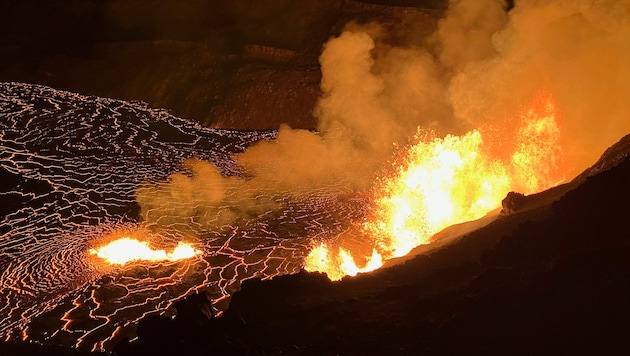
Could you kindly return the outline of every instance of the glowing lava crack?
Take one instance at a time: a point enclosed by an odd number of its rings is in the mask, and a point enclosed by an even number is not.
[[[179,242],[177,247],[171,252],[167,252],[164,250],[155,250],[150,248],[147,242],[142,242],[128,237],[124,237],[113,241],[108,244],[97,249],[91,249],[89,254],[94,254],[112,264],[124,265],[129,262],[141,260],[148,261],[174,261],[191,258],[203,252],[193,248],[190,244]]]

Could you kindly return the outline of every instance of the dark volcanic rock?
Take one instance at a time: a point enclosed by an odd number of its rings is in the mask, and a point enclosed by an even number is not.
[[[501,215],[510,215],[522,211],[525,207],[527,200],[525,195],[521,193],[515,192],[509,192],[506,197],[502,201],[502,208]]]
[[[320,0],[297,1],[285,0],[262,2],[253,0],[223,1],[216,0],[154,1],[145,0],[65,1],[24,0],[0,2],[0,81],[13,81],[35,83],[80,93],[129,100],[144,100],[152,106],[170,109],[176,116],[197,119],[212,126],[241,129],[262,129],[277,128],[282,122],[297,128],[314,128],[316,123],[312,111],[319,93],[320,74],[318,59],[323,44],[330,36],[338,35],[345,24],[351,21],[367,22],[376,20],[393,27],[409,19],[424,25],[426,32],[431,29],[447,4],[445,0],[374,0],[370,1]]]

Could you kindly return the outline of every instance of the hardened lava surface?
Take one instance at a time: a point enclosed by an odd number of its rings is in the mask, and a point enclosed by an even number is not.
[[[143,316],[155,313],[172,316],[175,302],[199,290],[206,290],[212,297],[217,311],[225,310],[230,295],[249,277],[267,278],[298,272],[313,240],[336,235],[365,214],[366,200],[343,185],[325,187],[301,196],[279,194],[273,198],[278,202],[277,209],[211,229],[193,222],[185,227],[151,224],[140,221],[135,193],[141,184],[166,182],[171,174],[182,170],[182,161],[194,157],[211,162],[226,176],[239,175],[239,170],[230,156],[256,141],[274,139],[276,131],[241,132],[206,128],[194,122],[174,117],[164,110],[153,109],[141,102],[129,102],[76,94],[41,86],[18,83],[0,83],[0,336],[7,340],[20,339],[92,350],[109,350],[123,337],[134,337],[136,324]],[[138,262],[116,267],[108,266],[87,252],[97,242],[122,231],[133,231],[141,227],[159,244],[172,245],[181,240],[192,242],[202,253],[194,258],[177,262]]]

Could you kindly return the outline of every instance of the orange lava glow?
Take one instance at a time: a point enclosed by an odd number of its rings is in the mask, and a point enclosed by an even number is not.
[[[90,249],[89,253],[105,260],[108,264],[121,265],[134,261],[174,261],[191,258],[202,253],[198,250],[195,250],[192,245],[181,242],[179,242],[177,247],[171,252],[167,252],[164,250],[155,250],[149,247],[147,242],[142,242],[132,238],[124,237],[113,241],[103,246],[96,249]]]
[[[560,131],[556,120],[555,107],[550,97],[542,95],[533,102],[532,107],[520,115],[520,123],[499,128],[476,129],[460,136],[448,135],[442,138],[426,132],[418,132],[416,144],[410,147],[404,159],[390,176],[381,179],[376,187],[371,209],[371,215],[359,229],[359,235],[368,236],[367,243],[372,245],[372,252],[350,250],[339,246],[348,244],[337,241],[319,245],[312,250],[305,261],[305,270],[325,272],[331,280],[335,280],[380,268],[385,260],[406,255],[416,246],[430,243],[433,235],[451,225],[478,219],[500,207],[502,199],[511,191],[531,194],[554,186],[564,181]],[[362,267],[356,265],[355,260],[363,261]],[[366,239],[355,235],[354,239]]]

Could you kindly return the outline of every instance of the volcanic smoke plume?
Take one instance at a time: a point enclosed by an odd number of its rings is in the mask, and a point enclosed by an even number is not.
[[[340,185],[357,192],[369,192],[373,199],[366,221],[357,221],[355,229],[315,248],[307,261],[307,268],[327,271],[336,278],[360,270],[357,266],[332,272],[324,264],[355,264],[352,248],[362,263],[378,268],[381,259],[401,255],[389,240],[414,235],[404,252],[418,244],[429,242],[430,236],[447,225],[480,217],[496,207],[509,190],[533,193],[573,177],[597,158],[603,150],[630,130],[630,68],[630,43],[630,1],[557,0],[553,1],[516,1],[510,12],[502,0],[453,0],[432,35],[422,38],[400,26],[350,23],[341,34],[325,43],[320,59],[322,74],[322,95],[314,111],[319,121],[317,132],[281,127],[275,140],[260,142],[235,158],[244,174],[227,177],[206,161],[187,161],[190,174],[174,174],[166,185],[147,185],[136,192],[146,222],[194,221],[210,228],[275,209],[282,201],[320,192],[330,185]],[[414,210],[416,205],[397,200],[399,194],[410,194],[424,212]],[[438,209],[445,200],[464,195],[466,199]],[[473,179],[444,188],[443,180]],[[447,189],[432,201],[424,200],[437,189]],[[419,164],[431,168],[425,177],[419,173]],[[333,246],[340,247],[338,257],[328,256]],[[410,228],[425,232],[409,231],[409,219],[418,220]],[[445,216],[431,218],[440,209]],[[403,192],[395,187],[403,179]],[[488,193],[486,186],[498,189]]]

